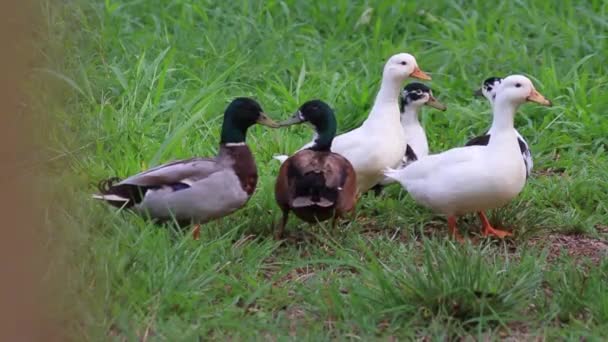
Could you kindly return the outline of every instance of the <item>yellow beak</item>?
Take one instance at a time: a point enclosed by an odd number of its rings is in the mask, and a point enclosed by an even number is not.
[[[260,113],[260,114],[257,120],[255,121],[259,124],[267,126],[273,128],[275,128],[279,127],[278,123],[277,123],[271,119],[264,113]]]
[[[418,79],[425,80],[431,80],[431,77],[423,71],[417,66],[416,66],[414,70],[411,74],[410,76]]]
[[[552,106],[552,103],[536,90],[534,89],[533,88],[530,94],[527,98],[527,101],[534,102],[535,102],[544,106],[548,106],[548,107]]]

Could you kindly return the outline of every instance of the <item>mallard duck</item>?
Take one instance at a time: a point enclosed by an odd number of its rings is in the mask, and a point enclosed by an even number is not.
[[[503,78],[495,77],[491,77],[484,80],[481,87],[473,93],[477,96],[482,96],[487,99],[491,106],[493,105],[495,94],[495,90],[501,82]],[[529,147],[527,143],[520,133],[514,128],[523,159],[526,166],[526,174],[529,178],[533,165],[533,161]],[[489,130],[483,135],[475,137],[468,141],[465,146],[478,145],[487,145],[495,129],[492,125]]]
[[[502,238],[511,233],[493,228],[482,211],[503,206],[520,193],[526,181],[526,170],[513,127],[515,114],[519,106],[528,100],[546,106],[552,106],[550,102],[537,91],[529,79],[520,75],[513,75],[504,79],[497,89],[493,110],[493,123],[494,131],[488,144],[484,146],[479,145],[455,148],[441,153],[424,157],[400,170],[386,170],[385,175],[398,181],[417,202],[447,216],[450,233],[461,241],[456,225],[457,217],[472,212],[478,212],[483,226],[483,235],[490,235]]]
[[[422,107],[425,105],[444,111],[447,109],[445,105],[436,100],[430,88],[422,83],[412,82],[405,86],[401,94],[400,104],[401,118],[401,124],[407,142],[406,150],[401,163],[398,168],[402,168],[419,158],[427,156],[429,152],[427,137],[424,129],[419,120],[419,113]],[[385,177],[380,183],[373,187],[377,196],[382,190],[383,186],[394,182],[392,178]]]
[[[343,156],[351,162],[357,174],[357,188],[359,193],[364,193],[384,178],[382,172],[387,167],[397,167],[406,151],[406,145],[404,133],[400,123],[399,98],[402,83],[410,76],[425,80],[432,79],[418,67],[416,59],[411,54],[401,53],[390,57],[385,65],[380,89],[368,117],[361,126],[353,130],[335,137],[332,146],[332,151]],[[274,158],[281,161],[286,160],[287,156],[278,156]],[[301,148],[303,149],[310,147],[312,142]]]
[[[258,177],[255,160],[245,141],[248,128],[257,123],[271,127],[278,127],[276,123],[267,116],[257,102],[248,98],[235,98],[225,110],[218,156],[211,158],[198,157],[170,162],[129,177],[121,181],[115,178],[108,179],[99,183],[99,194],[92,195],[96,199],[102,200],[116,207],[131,209],[138,213],[160,221],[176,220],[180,225],[195,224],[194,237],[198,238],[199,224],[225,216],[244,206],[255,190]]]
[[[290,157],[281,165],[275,187],[275,194],[276,200],[283,214],[279,228],[276,233],[277,238],[281,238],[290,211],[294,212],[296,216],[305,221],[313,223],[333,218],[332,226],[336,226],[336,220],[344,214],[354,209],[356,202],[356,175],[352,165],[347,159],[336,153],[330,152],[337,125],[333,110],[325,102],[318,100],[312,100],[303,104],[292,118],[279,123],[280,127],[307,122],[313,125],[316,135],[313,145],[296,153]]]

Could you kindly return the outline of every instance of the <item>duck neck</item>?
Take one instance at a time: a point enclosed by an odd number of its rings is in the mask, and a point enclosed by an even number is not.
[[[502,133],[511,132],[514,130],[514,116],[516,112],[519,105],[505,100],[496,99],[498,100],[493,104],[493,119],[492,124],[490,130],[492,135],[497,135]]]
[[[368,119],[374,120],[375,119],[385,120],[386,118],[383,116],[390,115],[390,111],[385,110],[386,107],[394,107],[397,112],[399,108],[398,99],[400,94],[400,90],[401,82],[393,77],[387,77],[383,77],[380,89],[377,94],[376,98]]]
[[[232,121],[234,120],[225,119],[222,125],[221,136],[220,143],[226,145],[235,144],[245,144],[247,130],[249,127],[248,125],[240,124],[237,122]]]
[[[404,128],[411,126],[419,126],[421,125],[419,119],[418,113],[419,111],[419,107],[417,107],[409,105],[405,105],[402,109],[401,118],[401,123]]]
[[[486,133],[492,135],[496,130],[497,120],[495,120],[495,103],[494,101],[490,101],[491,112],[493,117],[489,131]]]
[[[324,120],[320,122],[315,124],[315,137],[313,146],[310,147],[311,150],[318,151],[330,151],[332,142],[335,136],[337,128],[336,118],[332,115],[327,115]]]
[[[401,124],[404,134],[407,139],[407,143],[419,158],[420,157],[428,155],[429,148],[426,133],[419,120],[418,114],[420,107],[412,105],[407,105],[403,107],[401,115]]]

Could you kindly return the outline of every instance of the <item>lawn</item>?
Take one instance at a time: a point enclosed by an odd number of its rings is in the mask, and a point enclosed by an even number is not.
[[[608,339],[608,144],[606,112],[608,105],[608,1],[436,1],[423,4],[412,1],[241,1],[92,1],[76,0],[63,3],[43,2],[46,65],[36,72],[56,84],[53,91],[66,98],[49,108],[56,124],[49,127],[54,215],[53,219],[62,253],[55,266],[69,265],[65,287],[70,297],[83,298],[61,309],[77,317],[69,321],[69,330],[81,340],[189,340],[226,339],[242,340],[415,339],[450,340],[462,336],[478,339]],[[483,240],[476,235],[481,224],[473,214],[461,221],[470,241],[461,246],[448,238],[446,220],[416,204],[399,186],[390,186],[380,197],[364,196],[357,206],[357,219],[343,222],[334,232],[329,223],[311,226],[292,217],[287,229],[296,238],[277,243],[271,236],[280,216],[273,190],[279,164],[271,156],[293,152],[310,139],[311,131],[306,125],[274,130],[258,126],[250,130],[247,141],[257,160],[260,177],[257,190],[245,208],[224,219],[204,225],[200,241],[193,241],[189,232],[152,224],[128,212],[119,212],[89,198],[97,181],[112,176],[123,177],[172,159],[216,154],[224,106],[237,96],[253,96],[273,119],[285,118],[307,99],[321,98],[335,108],[340,133],[355,128],[366,118],[379,86],[383,64],[390,55],[400,52],[414,53],[421,68],[434,77],[428,84],[448,111],[424,110],[422,118],[433,152],[461,145],[489,127],[491,116],[487,103],[471,95],[485,77],[518,73],[528,75],[554,107],[523,105],[515,125],[531,146],[536,167],[523,192],[511,204],[490,214],[491,221],[516,233],[509,241]]]

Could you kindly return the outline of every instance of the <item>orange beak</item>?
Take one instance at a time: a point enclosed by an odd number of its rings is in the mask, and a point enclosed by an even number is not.
[[[530,94],[527,98],[527,101],[535,102],[544,106],[548,106],[548,107],[552,106],[552,103],[541,94],[533,88]]]
[[[425,80],[431,80],[431,77],[423,71],[417,66],[416,66],[414,70],[411,74],[410,76],[418,79]]]

